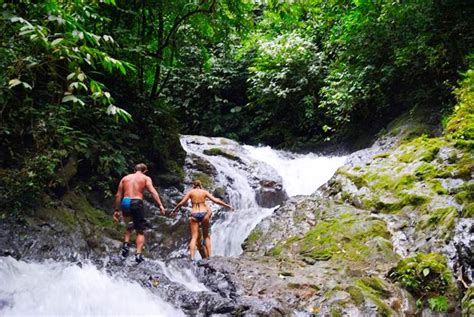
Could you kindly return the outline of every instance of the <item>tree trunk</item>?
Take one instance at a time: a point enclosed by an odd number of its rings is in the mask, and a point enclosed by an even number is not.
[[[158,6],[158,50],[156,54],[156,63],[157,61],[155,72],[153,86],[150,94],[150,98],[156,97],[159,82],[161,78],[161,64],[163,60],[163,51],[165,47],[163,45],[164,23],[163,14],[163,8],[162,1],[158,1]]]

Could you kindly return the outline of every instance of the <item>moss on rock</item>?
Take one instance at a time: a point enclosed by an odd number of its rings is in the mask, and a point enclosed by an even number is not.
[[[386,239],[390,238],[385,222],[379,219],[370,218],[351,213],[340,213],[334,218],[328,219],[317,224],[314,228],[310,230],[300,239],[292,241],[288,240],[284,243],[288,247],[296,243],[300,255],[309,262],[316,261],[324,261],[333,258],[343,258],[349,261],[363,261],[368,259],[370,253],[374,251],[368,247],[367,242],[376,237],[381,237]]]
[[[198,172],[192,174],[192,179],[195,180],[199,180],[202,184],[204,188],[209,188],[213,185],[213,181],[211,177],[204,173]]]
[[[428,214],[422,216],[416,227],[419,230],[424,230],[429,229],[433,231],[437,230],[441,232],[441,236],[444,240],[450,238],[453,233],[453,229],[455,225],[455,220],[458,215],[457,208],[450,206],[452,207],[439,208],[432,211]]]
[[[66,206],[74,210],[76,214],[76,220],[80,223],[78,225],[90,227],[92,236],[105,234],[106,235],[117,240],[122,238],[122,233],[119,225],[114,222],[112,216],[107,214],[103,211],[92,207],[87,199],[84,195],[69,192],[64,196],[63,201]]]
[[[211,156],[221,156],[231,160],[237,161],[241,161],[239,157],[232,154],[226,152],[219,148],[210,148],[212,149],[207,149],[202,152],[205,154]]]
[[[244,243],[245,248],[253,244],[257,241],[262,237],[263,233],[262,231],[258,229],[254,229],[244,242]]]
[[[369,299],[371,301],[377,306],[378,310],[378,314],[382,316],[390,316],[395,314],[388,304],[384,302],[384,299],[388,299],[392,293],[388,289],[388,285],[381,279],[377,277],[365,277],[356,281],[356,285],[360,290],[364,297]]]
[[[464,218],[474,218],[474,202],[472,202],[468,204],[463,208],[461,216]]]
[[[471,285],[469,289],[466,292],[463,298],[461,303],[462,311],[463,316],[473,316],[474,314],[474,285]]]

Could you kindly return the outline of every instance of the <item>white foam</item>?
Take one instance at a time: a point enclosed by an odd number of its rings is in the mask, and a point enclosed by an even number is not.
[[[91,264],[85,264],[81,267],[68,263],[47,262],[41,263],[29,263],[9,258],[0,258],[0,315],[7,316],[118,316],[185,316],[183,312],[165,302],[158,296],[137,284],[108,274],[99,270]]]

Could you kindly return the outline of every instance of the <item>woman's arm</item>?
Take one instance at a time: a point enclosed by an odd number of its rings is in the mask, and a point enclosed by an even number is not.
[[[172,214],[174,213],[183,205],[188,201],[190,197],[190,193],[188,192],[182,199],[175,207],[172,212]]]
[[[206,197],[210,199],[212,201],[218,204],[228,208],[232,210],[233,210],[233,207],[221,200],[215,197],[208,192],[206,190]]]

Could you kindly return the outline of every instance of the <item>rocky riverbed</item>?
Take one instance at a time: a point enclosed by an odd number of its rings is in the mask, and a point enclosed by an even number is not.
[[[185,188],[193,178],[199,178],[214,195],[253,208],[275,207],[262,219],[241,238],[243,253],[238,256],[227,257],[219,256],[193,263],[184,257],[188,232],[185,215],[172,219],[158,216],[154,207],[148,207],[147,254],[149,260],[139,265],[117,256],[123,227],[112,222],[110,215],[96,207],[102,206],[84,193],[66,193],[61,200],[49,201],[32,216],[14,220],[5,218],[0,224],[0,254],[27,261],[41,262],[45,259],[68,262],[79,266],[89,262],[112,275],[136,282],[189,315],[227,314],[232,315],[358,316],[467,315],[473,313],[473,193],[473,156],[471,152],[457,145],[447,136],[419,135],[419,123],[408,120],[398,120],[372,147],[352,154],[347,161],[326,184],[313,194],[288,198],[279,172],[267,165],[251,161],[244,153],[245,149],[235,142],[220,138],[186,137],[187,150]],[[169,187],[161,189],[163,199],[170,208],[182,197],[184,188]],[[228,215],[217,209],[213,221],[224,223]],[[247,190],[253,192],[248,201],[243,201],[238,195]],[[247,185],[238,187],[241,175],[246,175]],[[0,308],[10,305],[7,300]]]

